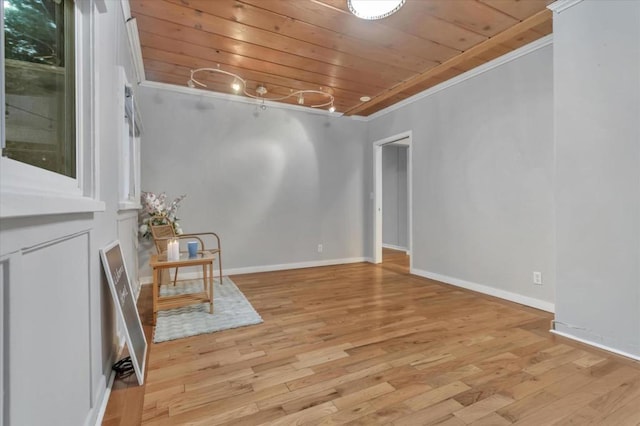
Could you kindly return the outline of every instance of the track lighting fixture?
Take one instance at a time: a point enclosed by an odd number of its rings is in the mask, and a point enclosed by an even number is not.
[[[261,85],[258,85],[255,90],[257,95],[261,97],[264,97],[267,93],[268,91],[265,86]]]
[[[238,79],[236,77],[233,82],[231,86],[232,90],[235,92],[239,92],[241,88],[241,85]]]
[[[218,65],[218,68],[201,68],[191,70],[187,86],[191,88],[198,86],[206,88],[205,84],[195,78],[196,74],[202,72],[209,72],[218,73],[230,76],[234,79],[231,85],[232,90],[237,93],[241,92],[246,96],[263,101],[262,102],[260,109],[266,109],[265,101],[279,101],[287,99],[291,97],[296,97],[298,105],[304,105],[305,101],[304,94],[311,94],[322,95],[327,101],[318,104],[308,105],[312,108],[318,108],[329,107],[328,111],[332,113],[335,112],[334,99],[333,95],[322,90],[303,90],[293,91],[289,94],[285,96],[281,96],[267,97],[268,90],[264,84],[258,84],[253,92],[249,91],[247,87],[247,81],[238,75],[234,73],[220,69]]]

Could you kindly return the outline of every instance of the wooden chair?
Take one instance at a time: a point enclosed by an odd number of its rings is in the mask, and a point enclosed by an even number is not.
[[[173,225],[168,224],[166,225],[150,225],[151,233],[153,237],[156,249],[159,255],[166,252],[168,240],[176,238],[181,240],[186,239],[196,240],[199,244],[199,251],[204,251],[217,255],[219,267],[220,275],[222,278],[221,245],[219,236],[215,233],[211,232],[193,233],[176,235]],[[210,239],[215,241],[215,247],[209,247],[205,246],[205,239]],[[176,268],[173,281],[174,285],[177,283],[178,268]]]

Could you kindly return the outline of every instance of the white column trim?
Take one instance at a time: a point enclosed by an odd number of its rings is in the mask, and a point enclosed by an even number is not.
[[[554,12],[556,14],[562,13],[562,12],[570,8],[583,1],[584,0],[556,0],[555,2],[547,6],[547,8]]]

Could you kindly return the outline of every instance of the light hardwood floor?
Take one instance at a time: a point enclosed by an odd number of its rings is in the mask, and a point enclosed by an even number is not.
[[[383,265],[356,264],[236,276],[232,278],[265,320],[261,325],[220,332],[150,346],[146,386],[136,387],[120,382],[114,387],[103,425],[143,424],[147,425],[290,424],[507,425],[549,425],[553,424],[640,425],[640,363],[549,335],[550,314],[408,274],[408,255],[385,249]],[[148,321],[149,302],[141,303],[143,318]],[[146,288],[142,300],[151,296]]]

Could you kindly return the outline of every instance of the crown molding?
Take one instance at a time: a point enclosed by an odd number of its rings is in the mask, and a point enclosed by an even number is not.
[[[215,92],[208,90],[178,86],[173,84],[163,83],[146,80],[140,83],[141,87],[151,88],[198,96],[249,104],[257,106],[263,104],[263,101],[243,96]],[[291,110],[313,114],[334,117],[341,117],[344,115],[338,112],[330,113],[327,109],[315,108],[264,100],[264,105],[270,108],[287,110]]]
[[[570,8],[583,1],[584,0],[556,0],[555,2],[548,5],[547,8],[557,14],[561,13],[565,10]]]
[[[368,121],[370,121],[390,113],[406,106],[433,95],[441,91],[470,79],[535,51],[552,44],[554,35],[550,34],[513,51],[481,65],[435,86],[401,101],[364,118]]]

